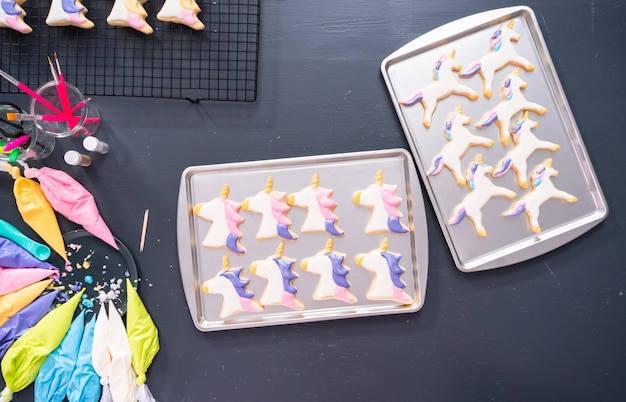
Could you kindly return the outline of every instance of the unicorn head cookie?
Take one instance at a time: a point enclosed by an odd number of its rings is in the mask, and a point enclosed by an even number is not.
[[[376,183],[369,186],[365,190],[358,191],[353,194],[353,202],[357,205],[372,209],[370,219],[365,230],[366,233],[371,234],[387,232],[403,233],[407,233],[411,230],[401,223],[402,213],[398,210],[398,206],[402,203],[402,199],[396,195],[397,185],[384,184],[382,170],[378,170]]]
[[[2,0],[0,3],[0,27],[7,27],[24,34],[32,32],[32,28],[24,22],[24,17],[26,16],[26,12],[20,7],[26,0]]]
[[[338,218],[334,211],[338,203],[331,199],[334,190],[319,187],[319,174],[315,173],[311,185],[298,192],[290,194],[287,198],[287,203],[291,206],[302,208],[307,210],[307,215],[301,229],[302,233],[326,232],[332,235],[340,237],[345,234],[337,225]]]
[[[306,258],[302,261],[300,265],[303,271],[309,272],[320,276],[318,286],[314,292],[313,299],[317,300],[336,299],[349,303],[353,303],[357,302],[357,298],[349,292],[350,284],[346,277],[351,270],[343,264],[347,255],[333,251],[333,241],[330,237],[327,242],[324,250],[312,257]]]
[[[371,272],[375,276],[367,294],[367,298],[371,300],[391,300],[403,304],[409,304],[413,303],[413,299],[405,293],[406,285],[399,277],[407,271],[399,265],[401,255],[388,251],[388,239],[385,237],[378,248],[368,253],[357,254],[356,259],[356,264]]]
[[[46,19],[46,24],[50,26],[75,26],[80,28],[89,29],[93,28],[94,24],[91,20],[87,19],[85,15],[88,11],[86,7],[82,5],[79,0],[52,0],[48,15]]]
[[[157,14],[157,18],[159,21],[176,23],[185,25],[195,30],[203,30],[206,26],[198,19],[197,15],[201,10],[196,1],[194,0],[165,0],[165,1],[161,9]]]
[[[448,55],[443,55],[438,59],[433,68],[433,82],[421,89],[414,92],[404,99],[399,101],[399,105],[410,106],[420,101],[424,109],[423,120],[423,124],[426,128],[430,127],[433,114],[439,101],[453,94],[460,95],[472,100],[479,98],[479,95],[471,88],[458,82],[455,72],[461,71],[462,66],[454,60],[455,51],[454,50]]]

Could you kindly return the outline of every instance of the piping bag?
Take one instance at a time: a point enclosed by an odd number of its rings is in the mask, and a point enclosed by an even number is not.
[[[10,346],[29,329],[45,316],[50,309],[56,298],[60,290],[56,290],[38,298],[9,319],[5,324],[0,327],[0,359],[3,357]]]
[[[57,268],[47,262],[40,260],[13,241],[2,237],[0,237],[0,267],[11,268],[40,268],[53,270],[57,270]],[[48,250],[48,256],[50,252],[48,247],[44,245]]]
[[[100,383],[102,386],[102,396],[99,402],[111,402],[112,399],[109,382],[109,370],[111,363],[111,355],[108,348],[109,338],[109,320],[106,311],[105,305],[101,304],[96,320],[93,337],[92,350],[92,365],[97,374],[100,376]]]
[[[53,208],[69,220],[83,226],[86,230],[110,245],[117,250],[118,247],[110,230],[99,213],[94,197],[79,182],[63,171],[46,167],[40,168],[24,168],[24,177],[38,179],[42,190],[45,196]]]
[[[45,278],[50,278],[58,274],[58,271],[38,268],[25,269],[7,268],[0,268],[0,296],[6,295],[17,291],[27,286],[35,283]]]
[[[39,260],[44,261],[50,257],[50,251],[49,247],[33,240],[28,237],[12,225],[4,220],[0,219],[0,236],[10,240],[23,248]]]
[[[109,306],[108,347],[111,358],[108,374],[111,394],[113,401],[136,401],[135,395],[136,389],[136,381],[137,377],[132,367],[132,354],[124,325],[119,313],[111,300],[109,300]]]
[[[84,330],[84,325],[85,311],[83,310],[74,320],[71,324],[67,333],[59,346],[50,353],[41,367],[35,380],[34,390],[36,402],[43,401],[56,401],[61,402],[64,400],[70,379],[75,367]]]
[[[96,372],[92,364],[92,351],[96,318],[94,316],[85,327],[80,345],[76,363],[67,388],[67,398],[69,402],[98,402],[100,398],[100,378]]]
[[[140,402],[156,402],[149,389],[146,383],[146,372],[160,348],[157,328],[146,309],[137,292],[132,285],[131,281],[127,277],[126,281],[127,297],[126,329],[129,343],[132,354],[132,365],[137,375],[136,383],[138,387],[136,395],[136,400]]]
[[[5,167],[15,181],[13,190],[19,212],[26,223],[58,254],[66,261],[66,265],[70,265],[66,253],[63,239],[54,210],[46,198],[40,186],[37,182],[21,176],[19,168],[6,163]]]
[[[0,297],[0,325],[2,325],[21,310],[27,306],[32,302],[52,283],[52,279],[47,279],[49,280],[34,283],[17,291]]]
[[[59,346],[69,329],[75,311],[85,290],[84,288],[70,299],[44,316],[40,321],[18,338],[8,350],[0,365],[6,384],[5,389],[0,392],[0,402],[7,402],[13,400],[13,393],[22,390],[33,382],[49,354]]]

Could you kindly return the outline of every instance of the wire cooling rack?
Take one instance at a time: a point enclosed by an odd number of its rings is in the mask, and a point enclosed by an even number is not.
[[[158,21],[156,15],[163,4],[163,0],[149,0],[143,5],[148,13],[146,20],[155,30],[152,35],[145,35],[131,28],[110,26],[105,22],[114,1],[85,0],[81,3],[89,9],[86,15],[96,26],[89,30],[73,27],[48,27],[45,23],[50,5],[50,0],[29,0],[21,6],[26,11],[25,22],[33,28],[33,33],[24,35],[7,28],[0,28],[0,68],[32,88],[52,80],[46,57],[57,53],[66,79],[88,95],[112,95],[167,98],[186,98],[192,100],[252,101],[256,99],[258,67],[260,0],[197,0],[202,10],[198,16],[205,25],[204,31],[195,31],[183,25]],[[0,82],[0,92],[19,92],[16,88],[6,82]]]

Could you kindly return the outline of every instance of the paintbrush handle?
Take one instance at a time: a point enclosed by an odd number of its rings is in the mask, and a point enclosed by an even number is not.
[[[20,82],[18,82],[17,87],[21,90],[29,95],[50,109],[54,112],[58,114],[63,114],[61,111],[45,99],[38,94],[33,90],[24,84]]]

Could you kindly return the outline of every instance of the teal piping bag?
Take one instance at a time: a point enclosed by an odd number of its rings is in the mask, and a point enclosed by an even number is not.
[[[0,219],[0,236],[4,237],[13,241],[36,257],[38,260],[45,261],[50,257],[51,252],[49,247],[43,244],[36,242],[25,235],[12,225],[4,220]]]

